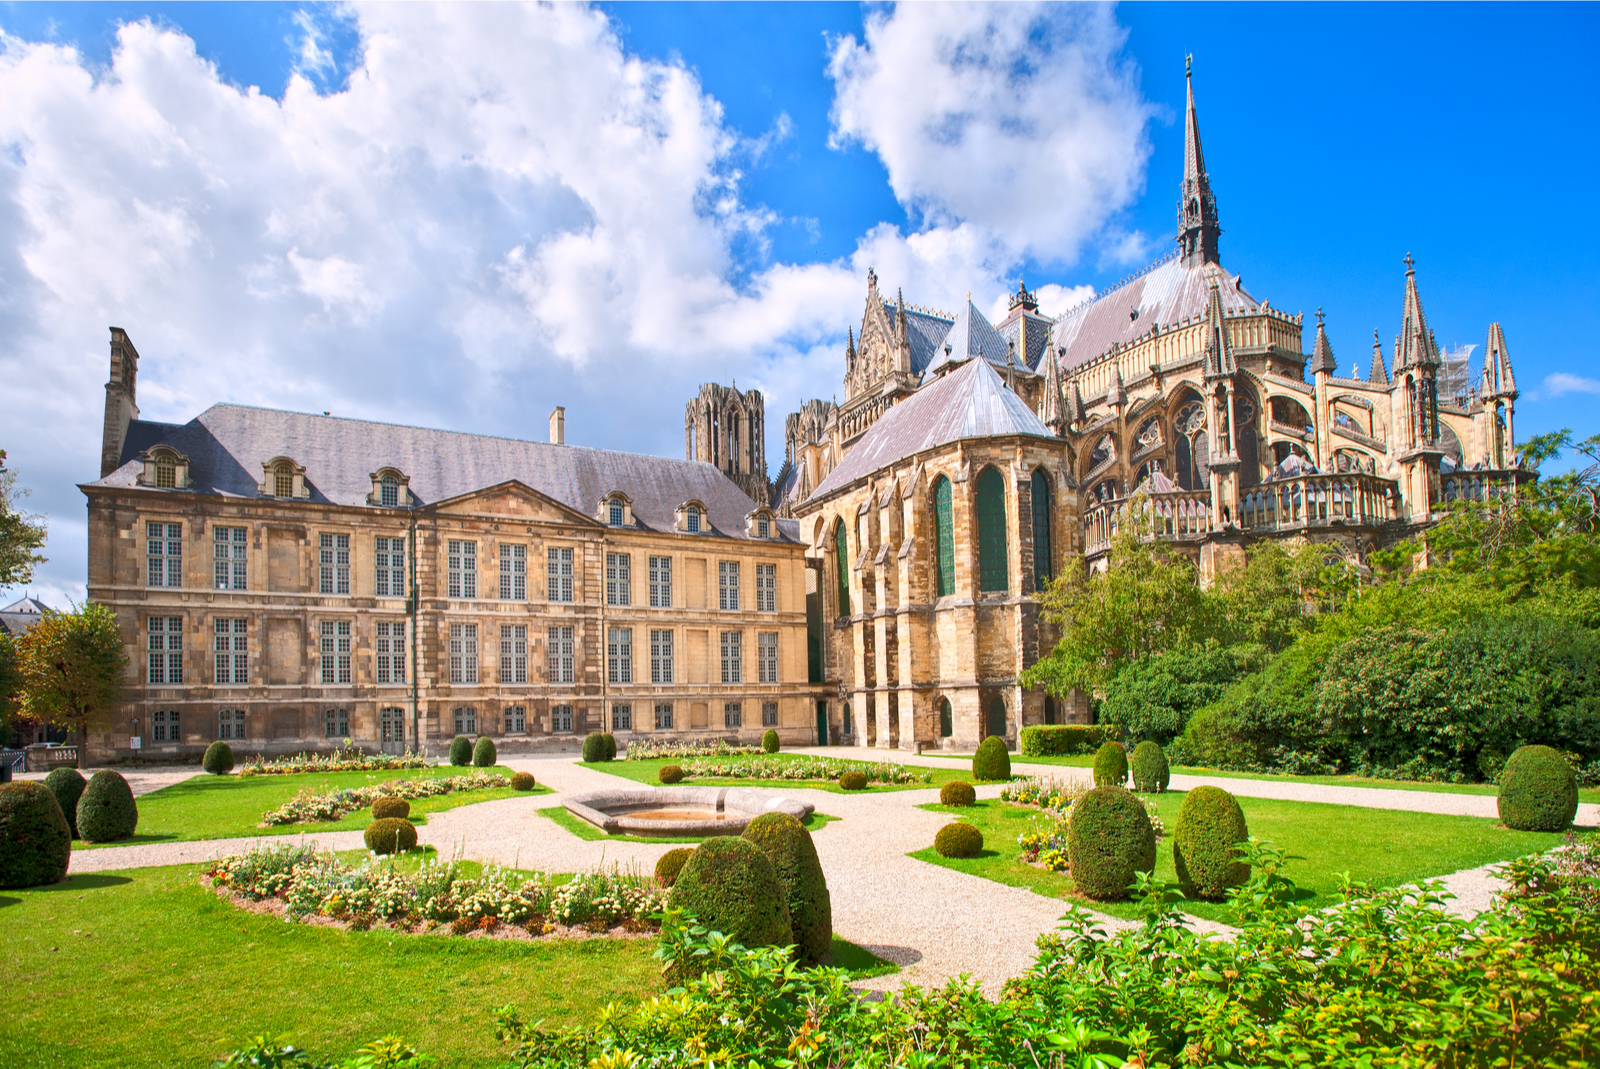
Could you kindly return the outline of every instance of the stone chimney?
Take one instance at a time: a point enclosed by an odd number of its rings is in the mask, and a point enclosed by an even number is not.
[[[139,416],[136,400],[136,388],[138,353],[123,329],[113,326],[110,330],[110,376],[105,386],[106,396],[100,475],[102,479],[120,467],[122,450],[130,422]]]
[[[555,406],[549,418],[549,443],[559,445],[564,444],[564,406]]]

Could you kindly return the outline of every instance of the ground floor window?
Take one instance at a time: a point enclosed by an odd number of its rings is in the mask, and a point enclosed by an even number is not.
[[[654,712],[655,728],[659,730],[671,730],[673,726],[673,707],[671,703],[656,703]]]
[[[766,727],[775,727],[778,723],[778,703],[774,701],[763,702],[762,713],[762,724]]]
[[[851,708],[849,702],[844,702],[842,709],[843,732],[847,735],[853,735],[853,720]]]
[[[405,729],[404,710],[399,708],[385,708],[380,711],[380,740],[385,743],[403,743],[405,738]]]
[[[462,707],[454,710],[454,734],[459,735],[471,735],[477,733],[477,719],[475,707]]]
[[[524,706],[515,705],[506,708],[503,714],[504,734],[526,734],[526,712]]]
[[[173,711],[156,711],[152,718],[152,741],[157,742],[181,742],[180,717],[179,711]]]
[[[554,705],[552,709],[552,731],[559,733],[573,733],[573,708],[569,705]]]
[[[738,702],[726,702],[724,708],[724,726],[728,728],[738,728],[742,726],[742,704]]]
[[[631,714],[631,704],[613,704],[612,711],[612,729],[619,731],[632,731]]]
[[[1007,712],[1003,698],[996,697],[990,704],[988,712],[987,734],[991,736],[1005,737],[1007,724]]]
[[[1054,725],[1058,723],[1057,710],[1055,700],[1051,696],[1046,696],[1044,703],[1044,721],[1046,725]]]
[[[342,709],[330,709],[325,712],[325,738],[347,738],[350,734],[350,715],[348,710]]]
[[[245,736],[245,714],[243,710],[222,710],[219,714],[219,723],[218,738],[222,740],[243,740]]]
[[[939,705],[940,727],[940,737],[948,738],[953,736],[953,713],[950,701],[946,698],[941,698]]]

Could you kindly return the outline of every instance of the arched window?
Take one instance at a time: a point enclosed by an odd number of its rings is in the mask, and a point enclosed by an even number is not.
[[[292,468],[287,464],[279,464],[274,471],[274,496],[281,498],[292,498],[294,490],[294,474]]]
[[[691,506],[686,512],[685,522],[685,526],[688,533],[700,533],[701,527],[701,515],[699,509]]]
[[[951,704],[948,698],[941,698],[939,703],[940,731],[940,737],[948,738],[953,736],[953,714]]]
[[[1174,453],[1176,482],[1184,490],[1197,490],[1206,488],[1209,477],[1209,452],[1207,436],[1205,407],[1199,398],[1189,393],[1188,398],[1180,407],[1174,419]]]
[[[621,498],[613,497],[608,501],[608,524],[612,526],[622,526],[624,518],[624,504]]]
[[[838,616],[846,616],[850,615],[850,601],[848,555],[848,535],[844,524],[841,520],[835,527],[835,547],[838,599]]]
[[[1031,482],[1032,524],[1032,536],[1034,571],[1037,590],[1044,590],[1053,577],[1053,549],[1051,536],[1053,512],[1051,488],[1049,478],[1042,468],[1035,470]]]
[[[980,590],[986,592],[1008,590],[1008,572],[1006,538],[1005,494],[1003,477],[997,469],[991,467],[985,469],[978,477],[976,485],[976,504],[978,535]]]
[[[941,597],[954,593],[954,550],[951,484],[947,478],[940,476],[934,485],[935,550],[937,567],[937,594]]]
[[[384,507],[398,507],[399,485],[398,481],[393,475],[385,475],[380,482],[380,504]]]
[[[1007,711],[1003,698],[997,696],[991,702],[988,708],[986,731],[986,735],[1004,738],[1006,734],[1007,724]]]
[[[1135,449],[1142,449],[1158,445],[1163,441],[1160,419],[1153,417],[1143,422],[1136,436]]]

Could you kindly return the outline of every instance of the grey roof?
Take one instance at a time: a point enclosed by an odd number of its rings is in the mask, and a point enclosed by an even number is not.
[[[986,360],[971,360],[964,366],[927,385],[885,412],[850,450],[807,500],[818,500],[840,488],[919,452],[962,439],[1015,435],[1056,438],[1020,397],[1008,388]]]
[[[34,597],[26,596],[0,609],[0,633],[20,635],[42,620],[44,616],[55,611]]]
[[[372,488],[371,473],[390,466],[409,476],[409,489],[420,504],[434,504],[514,479],[588,517],[595,517],[600,500],[616,490],[629,496],[637,525],[646,529],[673,530],[676,507],[692,499],[705,504],[714,533],[745,538],[745,516],[759,506],[715,467],[706,463],[229,404],[217,404],[183,425],[136,420],[131,423],[118,470],[88,486],[133,487],[141,470],[140,454],[156,444],[166,444],[189,457],[192,489],[154,491],[257,497],[264,463],[282,455],[303,466],[312,502],[365,507]]]
[[[1049,350],[1053,328],[1053,321],[1045,317],[1029,315],[1010,317],[996,328],[1002,338],[1016,346],[1017,361],[1020,366],[1024,361],[1024,348],[1027,368],[1044,375],[1042,359]],[[1026,347],[1022,345],[1024,330],[1026,334]]]
[[[929,370],[936,370],[948,363],[959,362],[981,356],[991,363],[1003,367],[1008,363],[1008,343],[974,305],[969,297],[963,309],[941,339]]]
[[[939,353],[941,343],[953,323],[951,318],[909,307],[904,308],[907,326],[907,336],[911,349],[911,372],[919,377]],[[884,305],[892,323],[898,311],[898,305],[885,301]]]

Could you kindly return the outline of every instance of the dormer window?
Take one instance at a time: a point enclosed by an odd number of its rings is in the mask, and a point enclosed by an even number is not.
[[[286,465],[281,465],[273,471],[273,496],[285,498],[293,497],[293,471]]]
[[[701,529],[701,514],[698,508],[691,506],[685,511],[685,522],[686,530],[690,533],[699,533]]]
[[[176,484],[176,465],[170,457],[163,456],[157,459],[155,467],[156,477],[155,483],[158,488],[174,488]]]
[[[772,513],[767,508],[760,508],[746,515],[746,535],[751,538],[758,539],[772,539],[775,535],[775,523]]]
[[[380,504],[385,507],[394,507],[398,506],[399,490],[399,482],[391,476],[386,476],[380,482]]]
[[[409,507],[412,503],[409,488],[409,477],[393,467],[386,467],[368,475],[372,482],[367,504],[387,508],[398,508]]]
[[[596,515],[601,522],[609,526],[618,527],[633,527],[635,518],[631,506],[631,499],[622,491],[612,491],[600,500]]]
[[[757,520],[757,537],[762,538],[770,538],[770,521],[767,516],[763,515]]]
[[[623,504],[618,498],[612,498],[608,505],[608,523],[613,526],[621,526],[623,523],[624,509]]]
[[[697,500],[691,500],[679,506],[675,514],[676,529],[682,533],[699,534],[709,530],[705,504]]]
[[[263,480],[258,486],[258,492],[263,495],[283,499],[303,499],[309,497],[305,481],[305,468],[288,457],[280,456],[263,463]]]
[[[142,455],[144,467],[137,480],[139,485],[165,489],[188,489],[192,483],[189,473],[189,459],[167,446],[157,444]]]

